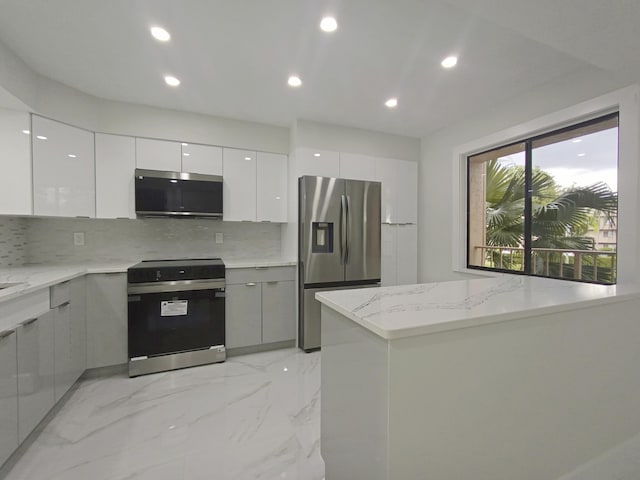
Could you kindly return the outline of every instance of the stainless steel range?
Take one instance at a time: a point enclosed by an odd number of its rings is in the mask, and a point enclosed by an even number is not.
[[[226,357],[225,344],[225,266],[220,258],[203,259],[144,261],[128,269],[128,344],[130,377],[162,371],[224,361]]]

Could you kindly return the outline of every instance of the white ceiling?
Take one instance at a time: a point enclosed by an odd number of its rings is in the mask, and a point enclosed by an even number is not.
[[[582,19],[607,11],[602,0],[527,0],[173,0],[0,0],[0,40],[39,73],[85,92],[104,98],[286,126],[300,118],[420,137],[590,63],[616,70],[621,60],[609,58],[607,46],[616,39],[617,26],[605,25],[588,38],[569,14],[581,3],[593,6]],[[331,35],[320,31],[317,24],[326,12],[337,16],[339,30]],[[164,45],[149,37],[148,28],[157,23],[172,33],[172,41]],[[461,57],[455,70],[442,70],[440,60],[453,52]],[[623,28],[620,37],[629,41],[625,53],[638,50],[639,35],[633,36]],[[167,88],[161,77],[169,72],[183,81],[178,89]],[[299,89],[292,89],[285,83],[290,73],[299,73],[304,83]],[[399,107],[392,111],[382,105],[389,96],[399,97]],[[627,5],[626,13],[637,15],[640,2],[612,2]],[[606,46],[596,42],[599,35],[608,37]],[[592,34],[596,26],[593,21],[586,26]],[[630,27],[631,19],[616,18]]]

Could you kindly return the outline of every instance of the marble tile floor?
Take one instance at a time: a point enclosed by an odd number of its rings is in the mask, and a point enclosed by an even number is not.
[[[320,455],[320,352],[305,354],[295,348],[230,358],[223,363],[129,379],[123,376],[83,380],[57,414],[38,436],[6,476],[6,480],[251,480],[321,480],[324,476],[324,464]]]

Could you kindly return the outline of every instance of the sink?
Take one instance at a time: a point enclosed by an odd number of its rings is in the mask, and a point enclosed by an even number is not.
[[[21,283],[23,282],[17,282],[13,283],[0,283],[0,290],[23,284]]]

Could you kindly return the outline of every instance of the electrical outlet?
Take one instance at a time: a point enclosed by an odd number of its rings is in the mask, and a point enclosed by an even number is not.
[[[85,244],[85,236],[84,232],[74,232],[73,234],[73,238],[74,246],[84,246]]]
[[[223,233],[216,233],[215,236],[215,243],[218,244],[223,244]]]

